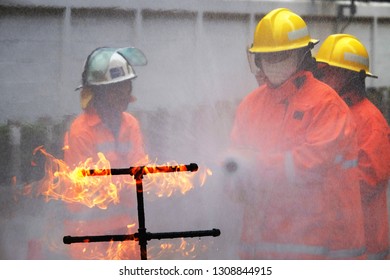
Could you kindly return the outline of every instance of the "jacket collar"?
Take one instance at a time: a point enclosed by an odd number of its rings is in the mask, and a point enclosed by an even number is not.
[[[85,114],[87,125],[91,127],[95,126],[103,122],[97,113],[95,108],[91,107],[86,111],[85,110]]]
[[[350,107],[351,107],[362,101],[364,98],[364,97],[352,91],[348,91],[342,95],[341,96],[345,103]]]

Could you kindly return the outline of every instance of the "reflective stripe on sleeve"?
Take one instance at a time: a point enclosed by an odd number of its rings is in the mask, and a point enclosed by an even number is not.
[[[343,156],[341,155],[336,155],[334,162],[336,164],[341,164],[341,165],[343,169],[347,169],[357,167],[358,163],[358,161],[357,159],[345,160]]]
[[[353,160],[347,160],[342,163],[342,165],[343,169],[347,169],[356,167],[358,165],[358,161],[355,159]]]
[[[283,253],[304,254],[317,255],[321,255],[325,256],[329,250],[327,248],[319,246],[299,245],[289,244],[267,243],[262,243],[260,244],[251,245],[247,244],[243,244],[239,247],[243,252],[250,253],[254,255],[257,252],[268,252]]]
[[[356,258],[364,255],[366,251],[366,248],[364,247],[360,247],[362,248],[350,249],[336,250],[330,251],[327,255],[329,258],[334,259],[345,259]]]
[[[368,259],[371,260],[385,260],[387,256],[389,253],[390,249],[388,250],[387,250],[374,254],[368,254]]]
[[[295,168],[294,163],[293,156],[291,152],[287,152],[285,155],[284,166],[285,168],[285,172],[287,177],[290,182],[293,182],[295,178]]]

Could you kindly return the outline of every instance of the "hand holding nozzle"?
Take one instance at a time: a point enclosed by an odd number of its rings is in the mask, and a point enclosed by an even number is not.
[[[227,159],[224,163],[224,166],[223,166],[225,170],[229,173],[233,173],[237,171],[238,169],[238,164],[236,160],[232,158]]]
[[[257,151],[250,149],[233,149],[235,150],[230,150],[226,153],[222,162],[222,167],[225,172],[232,175],[235,174],[237,175],[243,173],[243,172],[248,173],[247,175],[255,170],[254,168],[256,165],[256,157]]]
[[[229,150],[225,155],[222,161],[222,168],[224,176],[226,180],[225,189],[233,201],[241,203],[248,203],[252,201],[254,196],[256,182],[258,182],[258,162],[256,157],[259,153],[255,150],[243,149],[236,149],[232,150]]]

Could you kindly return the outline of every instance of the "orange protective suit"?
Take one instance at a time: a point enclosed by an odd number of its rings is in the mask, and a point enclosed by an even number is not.
[[[348,108],[334,90],[314,78],[310,72],[301,71],[297,73],[275,90],[265,85],[254,90],[239,105],[231,135],[232,147],[236,149],[250,149],[255,157],[255,162],[248,172],[255,174],[250,181],[243,181],[238,187],[240,192],[250,192],[246,197],[241,242],[240,256],[245,259],[360,259],[365,257],[363,219],[357,175],[357,154],[355,126]]]
[[[387,189],[387,185],[390,177],[390,129],[386,120],[378,109],[367,98],[353,102],[350,108],[357,125],[357,129],[359,152],[358,160],[360,184],[365,225],[365,230],[367,251],[369,259],[384,259],[388,253],[389,245],[389,222],[386,193]]]
[[[85,162],[89,158],[93,158],[92,163],[96,163],[98,159],[97,153],[101,151],[109,162],[112,168],[123,168],[143,164],[146,159],[142,134],[137,120],[129,113],[123,111],[121,124],[117,137],[105,125],[94,111],[90,110],[77,117],[73,122],[65,141],[68,147],[64,153],[65,162],[72,168],[76,166],[81,162]],[[137,215],[135,201],[136,194],[135,185],[131,177],[124,175],[111,177],[113,182],[119,180],[121,184],[127,184],[120,192],[120,202],[116,204],[110,203],[107,209],[102,210],[96,207],[91,208],[78,204],[68,204],[70,212],[69,217],[65,222],[65,234],[73,236],[120,234],[135,233],[137,223],[136,219]],[[135,251],[136,246],[130,245],[131,249],[115,253],[113,248],[118,244],[100,243],[70,244],[70,254],[72,259],[86,259],[107,258],[107,250],[111,248],[111,258],[130,259],[139,258],[139,254]],[[129,242],[123,242],[127,247]]]
[[[88,157],[92,157],[94,162],[98,161],[97,153],[101,151],[110,162],[113,168],[124,167],[128,167],[132,164],[134,164],[145,158],[144,146],[142,134],[137,120],[130,114],[126,112],[122,113],[122,121],[120,131],[116,138],[100,119],[98,115],[93,111],[88,113],[84,113],[74,120],[69,131],[67,143],[70,148],[65,150],[65,160],[71,167],[85,161]]]

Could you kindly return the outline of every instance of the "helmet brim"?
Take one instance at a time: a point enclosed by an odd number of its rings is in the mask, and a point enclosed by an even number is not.
[[[268,47],[253,47],[253,46],[247,50],[251,53],[263,53],[278,52],[291,50],[308,47],[311,48],[315,45],[319,43],[319,40],[315,39],[310,39],[308,43],[301,44],[303,43],[296,44],[292,44],[289,46]]]

